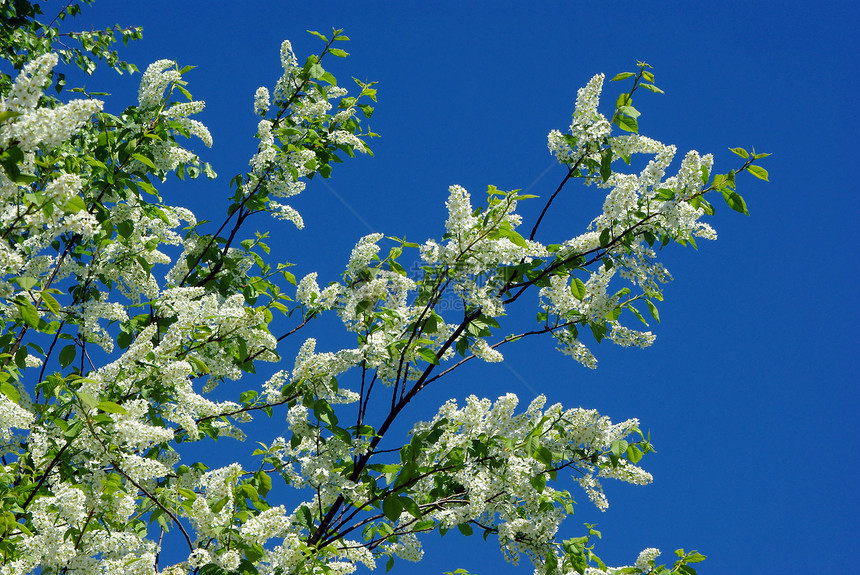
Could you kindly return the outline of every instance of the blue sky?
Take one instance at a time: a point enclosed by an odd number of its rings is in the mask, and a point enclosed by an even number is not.
[[[446,2],[423,3],[157,2],[101,2],[83,12],[73,26],[143,25],[145,38],[124,51],[140,68],[159,58],[200,66],[187,76],[193,96],[208,103],[200,117],[211,129],[216,145],[200,153],[221,175],[215,182],[169,183],[161,187],[166,202],[189,207],[215,221],[225,212],[229,178],[245,170],[254,146],[253,91],[259,86],[272,86],[279,74],[278,47],[289,37],[301,59],[321,46],[305,29],[345,28],[352,56],[331,68],[343,85],[350,76],[379,81],[379,104],[369,126],[383,136],[372,143],[375,154],[339,165],[329,181],[314,180],[295,204],[307,223],[304,232],[263,218],[252,223],[277,237],[275,255],[295,263],[298,277],[317,269],[323,283],[338,277],[357,238],[375,230],[421,242],[442,235],[447,186],[460,183],[478,197],[488,184],[548,196],[563,175],[546,150],[546,132],[567,127],[577,89],[596,73],[632,70],[637,59],[650,63],[665,95],[644,94],[637,99],[642,133],[685,149],[713,152],[721,173],[739,165],[727,148],[741,145],[774,154],[763,165],[771,172],[769,185],[747,176],[739,184],[752,216],[741,216],[715,201],[718,242],[700,241],[698,251],[673,245],[664,257],[676,280],[667,287],[654,347],[643,351],[603,345],[595,350],[601,366],[593,373],[555,351],[549,340],[506,352],[506,364],[473,366],[419,397],[407,417],[426,420],[447,397],[518,395],[525,404],[539,391],[568,406],[595,408],[617,420],[638,416],[659,451],[643,461],[656,480],[648,487],[606,484],[611,506],[607,513],[598,513],[580,491],[577,514],[566,521],[562,532],[579,536],[582,522],[596,523],[605,536],[597,551],[610,564],[632,563],[641,548],[660,547],[667,562],[675,548],[697,549],[709,556],[699,574],[849,572],[858,521],[857,360],[858,194],[850,170],[857,109],[848,99],[858,92],[854,30],[860,10],[850,2],[579,3]],[[425,561],[417,565],[399,562],[398,570],[432,574],[462,567],[476,573],[532,573],[526,558],[518,568],[505,564],[494,542],[433,534],[425,538]],[[602,200],[597,190],[573,186],[560,201],[543,239],[573,237],[595,216]],[[113,92],[107,107],[114,113],[135,100],[139,77],[100,75],[87,81],[87,89]],[[314,334],[325,351],[350,344],[342,335],[322,329]],[[542,204],[521,206],[525,221],[533,220]],[[275,416],[266,432],[282,434],[283,419]],[[289,368],[293,348],[282,350]]]

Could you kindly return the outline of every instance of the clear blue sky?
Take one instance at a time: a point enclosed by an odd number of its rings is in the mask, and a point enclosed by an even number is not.
[[[338,277],[357,238],[375,230],[420,242],[443,234],[445,189],[456,182],[478,195],[490,185],[548,196],[562,177],[546,150],[546,132],[567,127],[577,89],[596,73],[631,70],[637,59],[651,63],[664,96],[646,94],[637,99],[642,133],[688,149],[714,153],[720,172],[738,165],[728,148],[741,145],[774,154],[764,164],[772,176],[769,185],[749,177],[739,180],[752,216],[747,219],[716,202],[718,242],[699,241],[699,252],[674,246],[665,256],[676,281],[667,287],[656,344],[648,350],[625,350],[605,344],[596,349],[601,367],[592,373],[554,350],[549,339],[519,351],[507,350],[505,365],[475,366],[422,395],[407,416],[426,420],[447,397],[519,395],[526,404],[537,390],[566,405],[595,408],[617,420],[638,416],[660,452],[643,460],[656,481],[646,488],[606,482],[611,507],[601,515],[580,491],[577,514],[566,521],[563,531],[579,536],[582,522],[596,522],[605,535],[599,554],[611,564],[632,563],[642,547],[661,547],[667,561],[676,547],[696,548],[710,557],[699,573],[847,573],[857,568],[853,554],[858,524],[857,374],[858,190],[851,171],[857,116],[856,26],[860,11],[853,2],[698,2],[584,3],[432,2],[98,2],[74,22],[77,27],[142,24],[145,38],[124,52],[141,68],[160,57],[200,66],[187,76],[192,94],[208,103],[200,117],[211,129],[216,145],[200,152],[222,176],[213,183],[163,185],[166,202],[190,207],[214,220],[224,213],[229,178],[245,169],[254,148],[253,90],[272,85],[279,74],[278,47],[289,37],[301,59],[321,46],[303,30],[345,28],[352,57],[331,69],[343,83],[351,76],[379,81],[379,104],[370,126],[383,137],[372,142],[376,156],[337,166],[331,181],[315,180],[295,204],[307,223],[304,232],[260,218],[255,224],[277,236],[278,256],[296,263],[296,276],[318,269],[323,283]],[[526,558],[517,569],[504,563],[494,541],[433,535],[424,538],[426,559],[418,565],[398,562],[401,572],[435,574],[461,567],[480,574],[532,573]],[[565,239],[579,233],[601,205],[596,190],[573,187],[548,224]],[[107,105],[115,113],[134,101],[139,77],[101,75],[88,81],[87,88],[114,92]],[[319,350],[335,349],[350,342],[318,330]],[[266,432],[282,434],[283,420],[276,416]],[[527,222],[540,206],[522,206]],[[282,350],[289,368],[294,349]]]

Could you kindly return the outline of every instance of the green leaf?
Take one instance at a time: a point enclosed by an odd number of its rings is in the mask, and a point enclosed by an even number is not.
[[[31,327],[38,328],[39,324],[39,315],[37,309],[28,301],[16,301],[16,305],[24,322]]]
[[[118,234],[122,237],[128,239],[131,235],[133,231],[134,227],[131,220],[125,220],[116,224]]]
[[[522,236],[511,228],[500,228],[496,231],[498,231],[500,237],[504,237],[508,238],[511,242],[520,247],[525,248],[527,247],[527,244]]]
[[[347,52],[341,49],[335,48],[333,48],[328,51],[334,56],[343,58],[348,56]]]
[[[615,122],[622,130],[634,133],[638,133],[638,124],[635,118],[629,116],[623,115],[616,115]]]
[[[473,534],[473,530],[472,526],[468,523],[462,523],[457,525],[458,529],[462,534],[466,536],[470,536]]]
[[[76,395],[87,408],[94,408],[98,403],[97,398],[88,393],[81,391],[77,391]]]
[[[582,301],[586,294],[586,288],[584,283],[577,277],[572,277],[570,289],[573,296]]]
[[[624,72],[618,74],[609,81],[620,81],[635,76],[635,73],[629,72]]]
[[[14,358],[15,363],[19,368],[24,369],[26,366],[26,357],[28,356],[27,347],[20,347],[16,352]]]
[[[418,505],[413,499],[404,496],[400,496],[399,499],[400,504],[405,511],[406,511],[416,519],[422,519],[422,514]]]
[[[197,493],[191,490],[183,488],[177,488],[178,494],[188,500],[192,501],[197,499]]]
[[[618,457],[619,457],[626,451],[628,447],[628,441],[621,439],[612,442],[610,448],[612,453]]]
[[[658,323],[660,322],[659,313],[657,307],[650,299],[646,300],[649,311],[651,315]]]
[[[541,475],[534,476],[529,479],[530,484],[533,486],[538,493],[542,493],[545,488],[547,483],[545,474],[539,474]]]
[[[200,359],[194,356],[189,355],[184,358],[195,366],[197,372],[202,373],[210,373],[208,366]]]
[[[533,458],[542,463],[548,467],[552,467],[553,463],[553,456],[549,449],[541,445],[533,454]]]
[[[546,557],[546,575],[556,575],[558,572],[558,557],[556,557],[554,551],[550,551]]]
[[[731,151],[744,159],[748,159],[749,158],[749,154],[745,149],[738,147],[734,148],[730,148],[730,152]]]
[[[392,494],[383,499],[382,509],[384,514],[390,521],[395,522],[399,519],[400,515],[403,510],[403,506],[398,496]]]
[[[337,82],[336,79],[330,72],[326,71],[320,79],[328,83],[333,86],[337,86]]]
[[[20,286],[22,290],[28,291],[39,282],[36,278],[28,277],[18,277],[14,278],[16,283]]]
[[[749,215],[745,202],[741,196],[736,192],[724,189],[722,193],[727,205],[732,209],[746,215]]]
[[[77,353],[75,344],[71,344],[66,346],[60,351],[59,356],[59,361],[62,368],[66,368],[74,362]]]
[[[44,304],[51,312],[55,314],[59,314],[60,310],[60,304],[51,294],[46,291],[41,291],[40,294]]]
[[[607,329],[606,324],[599,324],[591,323],[589,325],[597,343],[600,343],[605,336]]]
[[[632,118],[637,118],[642,114],[632,106],[622,106],[617,110],[621,113]]]
[[[650,91],[654,93],[664,94],[665,92],[661,89],[656,86],[656,85],[645,83],[641,83],[640,86],[641,87]]]
[[[602,230],[599,236],[599,244],[602,248],[606,246],[610,243],[611,237],[611,233],[612,233],[610,228],[606,228]]]
[[[433,530],[436,524],[432,519],[430,520],[421,520],[414,523],[413,528],[414,531],[417,532]]]
[[[334,426],[338,423],[338,419],[331,407],[325,400],[320,399],[314,402],[313,408],[314,414],[316,418],[330,426]]]
[[[350,445],[352,442],[352,437],[348,431],[335,425],[332,425],[329,427],[333,434],[342,440],[346,445]]]
[[[132,157],[151,169],[156,171],[156,167],[152,160],[143,155],[139,153],[132,153],[131,155]]]
[[[573,555],[578,555],[584,553],[586,545],[588,541],[588,537],[579,537],[568,539],[563,541],[563,548],[566,554]]]
[[[17,404],[21,396],[18,391],[12,384],[7,381],[3,381],[0,384],[0,393],[4,394],[11,400]]]
[[[602,153],[601,156],[600,173],[602,181],[606,182],[611,175],[612,172],[611,167],[612,156],[613,154],[611,148],[605,148]]]
[[[662,188],[657,190],[655,197],[661,200],[666,201],[670,201],[675,199],[675,195],[674,191],[666,188]]]
[[[67,200],[64,207],[65,211],[69,212],[74,213],[86,210],[86,205],[83,199],[79,197],[73,197]]]
[[[310,66],[309,73],[311,78],[318,79],[322,78],[325,73],[325,71],[319,63],[315,63]]]
[[[228,496],[224,496],[213,504],[210,505],[210,509],[215,513],[220,512],[226,505],[230,499]]]
[[[27,185],[39,179],[34,175],[24,174],[19,173],[10,178],[15,184],[22,185]]]
[[[415,351],[424,360],[434,365],[438,365],[439,361],[437,357],[435,352],[427,348],[420,348]]]
[[[270,476],[264,472],[258,471],[254,476],[257,481],[257,489],[260,494],[264,496],[271,490],[272,486],[272,481]]]
[[[638,447],[634,445],[628,445],[626,452],[627,458],[631,463],[635,464],[642,459],[643,455],[642,451]]]
[[[524,446],[526,451],[527,455],[532,456],[540,447],[540,438],[536,435],[529,435],[526,439]]]
[[[763,168],[759,166],[754,165],[750,165],[747,169],[750,173],[756,177],[765,181],[769,181],[768,178],[768,172]]]
[[[311,30],[305,30],[309,33],[319,38],[323,41],[328,43],[328,40],[326,36],[317,31]]]
[[[100,401],[96,406],[99,410],[108,413],[128,414],[127,410],[120,405],[116,403],[109,401]]]
[[[68,427],[63,433],[64,437],[70,440],[74,439],[83,427],[84,425],[84,419],[78,419],[75,423]]]
[[[309,528],[313,526],[313,519],[311,511],[307,505],[302,505],[298,513],[298,522],[299,524]]]

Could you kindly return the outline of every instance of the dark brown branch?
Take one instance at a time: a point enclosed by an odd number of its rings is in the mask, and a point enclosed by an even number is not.
[[[542,220],[556,197],[561,191],[570,178],[572,177],[585,156],[581,156],[569,169],[567,174],[558,186],[547,202],[533,227],[529,236],[529,240],[534,240],[538,228]]]
[[[168,509],[154,496],[136,482],[114,462],[113,467],[131,483],[136,488],[140,491],[175,522],[183,534],[185,538],[190,550],[194,551],[194,546],[190,537],[184,527],[175,514]]]
[[[402,410],[420,391],[424,386],[427,379],[437,364],[430,363],[407,394],[397,404],[390,412],[372,440],[368,449],[357,461],[351,476],[352,481],[356,480],[373,454],[374,450]],[[315,546],[327,532],[332,521],[345,501],[343,495],[339,495],[314,533],[308,539],[308,546]],[[441,358],[450,347],[460,336],[470,323],[479,317],[482,311],[480,307],[468,315],[446,341],[436,354],[437,359]]]

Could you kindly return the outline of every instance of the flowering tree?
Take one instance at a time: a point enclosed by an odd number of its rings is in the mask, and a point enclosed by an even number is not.
[[[747,213],[734,181],[741,171],[768,179],[755,161],[767,155],[735,148],[742,161],[735,171],[715,175],[711,156],[687,151],[675,175],[666,176],[677,149],[639,134],[633,93],[660,92],[646,63],[612,79],[627,82],[607,117],[597,110],[605,79],[596,75],[578,93],[570,129],[549,133],[549,149],[561,166],[560,184],[546,200],[490,186],[481,202],[460,186],[449,188],[448,217],[439,239],[417,243],[373,233],[357,241],[341,279],[321,287],[314,271],[297,282],[285,265],[269,263],[265,234],[247,232],[253,216],[265,213],[303,227],[301,215],[287,203],[314,176],[328,177],[341,157],[370,152],[361,119],[371,117],[376,93],[372,83],[360,83],[352,96],[322,64],[344,56],[342,31],[318,35],[324,47],[301,65],[287,41],[281,47],[282,77],[254,94],[259,145],[248,172],[231,178],[225,218],[216,230],[198,224],[193,212],[164,202],[156,186],[169,176],[215,178],[212,168],[181,144],[192,136],[211,146],[209,130],[191,117],[204,107],[189,94],[183,69],[170,59],[154,62],[142,74],[138,102],[113,115],[94,97],[60,100],[66,83],[60,65],[75,64],[90,73],[100,60],[122,72],[136,70],[113,52],[113,42],[141,37],[138,28],[61,35],[57,25],[80,10],[71,2],[49,25],[38,23],[39,7],[22,0],[3,4],[2,57],[16,73],[0,75],[0,365],[0,436],[4,466],[0,472],[0,551],[3,574],[36,573],[233,574],[350,573],[360,566],[421,560],[421,533],[454,529],[495,537],[508,561],[527,555],[538,573],[692,573],[702,554],[679,552],[674,565],[657,565],[657,549],[645,549],[631,567],[608,568],[593,551],[599,533],[590,526],[582,537],[559,539],[559,527],[580,488],[600,510],[608,506],[599,481],[605,478],[646,485],[653,478],[638,464],[653,449],[634,418],[617,424],[593,410],[547,406],[542,395],[520,410],[516,395],[445,403],[431,421],[414,423],[408,436],[397,439],[390,431],[421,391],[471,361],[499,362],[504,348],[540,334],[554,338],[557,349],[590,369],[597,366],[587,341],[646,347],[655,335],[628,326],[654,318],[669,273],[657,258],[662,247],[717,237],[703,217],[714,213],[708,198],[720,194],[732,210]],[[584,232],[539,243],[542,217],[575,180],[606,191],[603,209]],[[231,466],[212,468],[185,444],[245,437],[244,423],[261,414],[288,420],[289,437],[266,437]],[[279,356],[278,345],[321,317],[335,314],[354,337],[354,347],[332,351],[308,337],[294,359]],[[536,325],[518,326],[504,316],[509,307],[526,304],[526,294],[538,302]],[[521,200],[544,201],[540,218],[525,225],[516,210]],[[158,555],[169,540],[186,549],[184,562],[166,566]],[[259,361],[292,364],[263,381],[252,376]],[[624,171],[634,153],[651,157],[640,174]],[[463,303],[456,313],[439,304],[447,297]],[[410,278],[409,262],[418,262],[420,273]],[[237,380],[251,381],[238,393]]]

